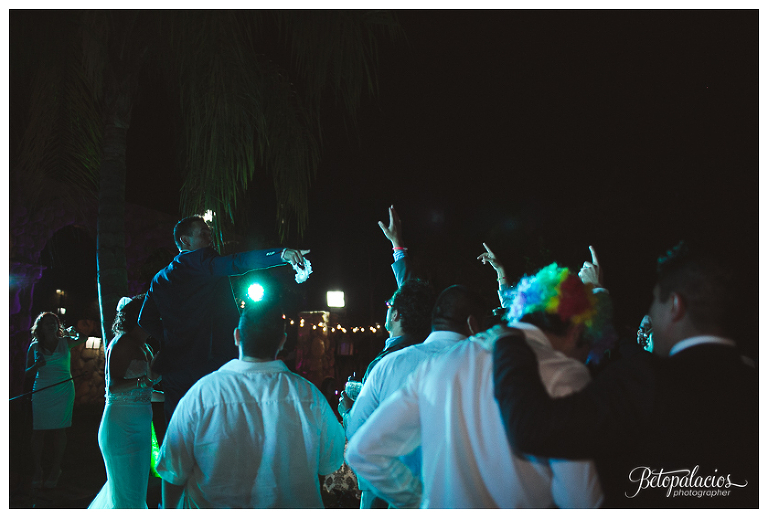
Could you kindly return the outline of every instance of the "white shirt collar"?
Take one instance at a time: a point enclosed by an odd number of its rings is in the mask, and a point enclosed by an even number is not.
[[[282,360],[277,360],[265,362],[249,362],[238,359],[233,359],[222,366],[220,370],[232,371],[241,373],[257,371],[268,372],[279,372],[290,371]]]
[[[697,345],[715,343],[730,346],[736,346],[735,341],[727,338],[710,335],[701,335],[687,338],[678,342],[670,349],[669,356],[672,356],[681,351]]]
[[[457,332],[449,331],[432,331],[423,343],[428,343],[437,340],[455,340],[459,341],[464,340],[468,337],[467,336]]]

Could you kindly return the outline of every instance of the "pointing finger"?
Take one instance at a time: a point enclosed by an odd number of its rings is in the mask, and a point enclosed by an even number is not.
[[[589,247],[592,258],[592,263],[597,266],[599,266],[599,263],[597,255],[595,250],[594,247],[590,246]]]
[[[493,253],[489,248],[486,243],[483,243],[484,248],[485,248],[490,256],[494,255],[493,254]]]

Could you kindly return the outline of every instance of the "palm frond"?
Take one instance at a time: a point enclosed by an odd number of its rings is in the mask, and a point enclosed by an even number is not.
[[[30,71],[28,78],[17,77],[14,81],[25,81],[27,91],[14,91],[14,98],[24,113],[23,123],[18,128],[18,139],[12,153],[12,169],[18,176],[16,182],[23,182],[24,192],[28,193],[27,202],[33,205],[53,193],[76,204],[85,195],[92,196],[95,190],[100,157],[101,122],[92,87],[85,75],[82,64],[77,18],[78,12],[69,12],[54,19],[43,16],[31,23],[16,25],[27,32],[13,48],[19,68]],[[26,46],[20,45],[21,41],[26,41]]]
[[[182,194],[182,214],[212,210],[232,221],[238,198],[246,191],[256,172],[272,179],[277,203],[277,226],[284,241],[293,226],[302,235],[308,219],[307,194],[320,160],[320,102],[324,95],[334,95],[345,113],[354,115],[363,92],[375,93],[376,30],[384,28],[396,35],[398,27],[390,13],[375,11],[247,11],[207,11],[176,14],[168,24],[168,55],[173,57],[181,103],[181,119],[184,127],[182,163],[186,176]],[[283,49],[271,47],[265,41],[276,34],[284,34]]]

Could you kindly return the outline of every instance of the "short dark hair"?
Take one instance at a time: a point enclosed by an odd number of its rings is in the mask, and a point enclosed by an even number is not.
[[[276,305],[259,303],[248,306],[241,315],[238,326],[242,350],[245,355],[260,359],[274,359],[279,349],[285,333],[285,321],[280,310]]]
[[[432,330],[448,330],[462,332],[469,316],[475,316],[479,324],[484,321],[486,310],[486,304],[480,295],[463,285],[454,285],[443,290],[438,297],[432,312]]]
[[[659,257],[657,265],[659,299],[662,303],[667,300],[672,292],[679,294],[685,303],[688,316],[696,327],[703,330],[726,327],[729,323],[727,317],[730,309],[737,306],[735,298],[735,274],[726,257],[722,256],[718,248],[696,241],[682,241]]]
[[[182,219],[176,223],[173,232],[174,241],[178,249],[182,249],[183,245],[181,241],[181,236],[190,236],[192,231],[192,227],[195,222],[199,222],[206,223],[203,217],[199,215],[194,215]]]
[[[565,335],[571,323],[570,319],[564,322],[558,314],[551,314],[544,311],[536,311],[538,312],[528,313],[520,317],[519,321],[533,325],[544,331],[548,332],[561,337]]]
[[[426,337],[430,333],[431,325],[431,312],[435,302],[435,294],[430,284],[423,280],[417,279],[412,279],[404,282],[393,295],[391,303],[393,309],[397,310],[401,318],[401,326],[404,333],[409,335]]]
[[[116,315],[112,327],[112,331],[116,334],[129,332],[135,328],[138,324],[138,319],[146,294],[142,293],[132,298]]]

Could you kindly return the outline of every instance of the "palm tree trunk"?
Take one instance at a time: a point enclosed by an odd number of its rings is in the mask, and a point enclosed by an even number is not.
[[[123,89],[116,85],[114,101],[105,128],[103,139],[103,155],[100,174],[98,219],[97,224],[97,279],[103,342],[107,345],[113,336],[111,326],[115,316],[117,304],[121,297],[128,295],[128,287],[125,248],[125,224],[126,138],[131,112],[130,94],[127,88]]]

